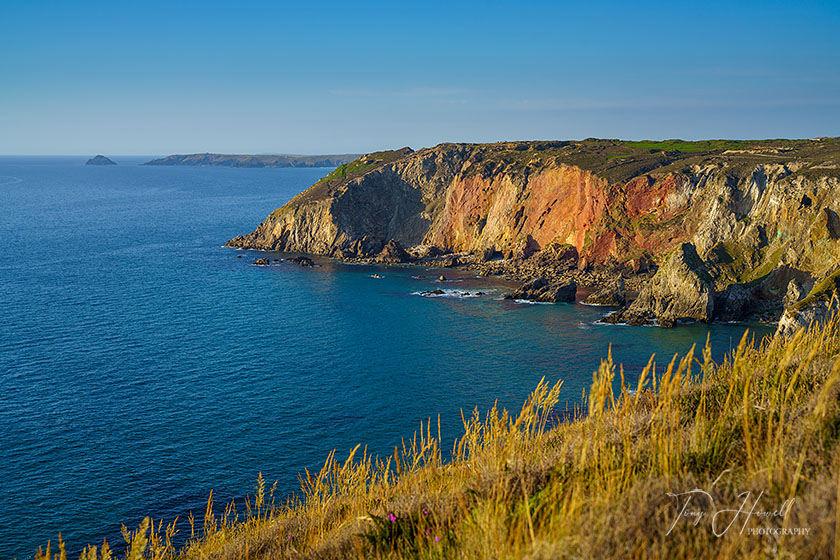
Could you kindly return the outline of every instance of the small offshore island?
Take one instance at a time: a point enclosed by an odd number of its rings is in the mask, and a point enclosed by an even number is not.
[[[810,140],[619,141],[609,140],[506,142],[491,144],[444,144],[414,152],[409,148],[370,154],[343,165],[269,215],[254,232],[227,241],[229,247],[324,255],[352,262],[416,263],[430,266],[470,268],[484,275],[505,275],[525,283],[510,297],[540,301],[574,301],[578,285],[594,291],[583,303],[620,306],[605,322],[673,326],[682,321],[779,321],[779,331],[788,334],[828,315],[828,300],[840,282],[840,138],[817,138]]]
[[[114,161],[102,155],[96,155],[87,161],[84,165],[95,165],[99,166],[106,165],[118,165]]]

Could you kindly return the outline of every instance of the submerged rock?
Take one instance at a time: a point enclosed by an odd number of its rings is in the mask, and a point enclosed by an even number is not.
[[[255,260],[253,263],[254,266],[269,266],[270,262],[268,258],[262,258]]]
[[[423,295],[442,295],[444,294],[443,290],[439,289],[434,289],[436,290],[424,291],[420,293]]]
[[[573,281],[549,283],[544,277],[539,277],[529,282],[528,282],[513,292],[504,296],[504,299],[525,300],[539,302],[574,302],[577,288],[577,284]]]

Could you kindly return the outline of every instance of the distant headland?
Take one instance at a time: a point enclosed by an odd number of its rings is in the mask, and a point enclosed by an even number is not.
[[[213,166],[249,168],[336,167],[356,160],[361,154],[300,155],[290,155],[286,154],[270,155],[226,154],[206,153],[192,154],[172,155],[147,162],[143,165],[168,166]]]
[[[85,165],[116,165],[116,163],[107,157],[101,155],[97,155],[91,158],[87,161]]]

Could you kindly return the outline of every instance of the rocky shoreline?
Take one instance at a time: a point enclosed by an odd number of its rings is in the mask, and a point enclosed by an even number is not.
[[[685,322],[780,321],[779,332],[790,333],[833,312],[836,284],[826,281],[840,269],[840,139],[822,138],[813,140],[668,142],[627,142],[608,140],[482,144],[445,144],[415,152],[409,148],[366,155],[339,168],[274,212],[253,232],[228,241],[231,247],[327,256],[344,262],[402,264],[464,269],[521,283],[510,297],[540,301],[574,301],[578,287],[591,292],[583,303],[619,307],[604,321],[670,327]]]
[[[673,298],[657,279],[660,267],[653,263],[647,263],[644,269],[635,271],[630,268],[583,266],[572,251],[565,250],[549,260],[547,252],[534,259],[506,259],[491,255],[491,260],[483,260],[484,256],[464,252],[448,253],[426,246],[403,248],[395,241],[391,241],[376,257],[328,257],[337,262],[348,264],[397,266],[445,270],[453,269],[484,277],[519,283],[502,297],[506,299],[551,303],[567,302],[615,309],[602,319],[603,323],[671,327],[688,322],[759,322],[776,325],[785,309],[781,302],[757,302],[750,298],[737,300],[733,307],[731,291],[709,297],[710,290],[692,283],[695,279],[688,270],[677,270],[676,289],[670,288],[671,294],[678,291],[682,298]],[[687,243],[659,277],[665,275],[674,276],[672,269],[685,267],[686,254],[693,257],[693,246]],[[310,257],[299,255],[291,255],[273,262],[289,262],[305,267],[317,266]],[[263,256],[252,263],[257,266],[268,266],[272,259]],[[708,308],[720,301],[717,314]],[[657,308],[657,302],[668,301],[666,308]],[[791,303],[804,299],[805,294],[800,288],[801,297]]]

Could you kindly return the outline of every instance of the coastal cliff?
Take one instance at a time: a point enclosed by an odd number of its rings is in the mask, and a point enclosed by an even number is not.
[[[629,142],[593,139],[567,142],[515,142],[491,144],[444,144],[414,152],[409,148],[366,155],[339,168],[271,214],[254,232],[230,240],[228,246],[327,255],[347,259],[375,258],[392,239],[418,258],[424,254],[453,254],[458,263],[528,279],[538,276],[572,276],[586,287],[588,270],[593,288],[606,276],[644,277],[637,287],[651,304],[623,310],[628,322],[725,319],[738,321],[757,311],[777,306],[777,318],[790,281],[797,282],[806,294],[816,282],[835,271],[840,251],[840,139],[826,138],[813,140],[666,142]],[[691,267],[663,266],[680,247],[693,263]],[[694,292],[704,301],[685,301],[694,311],[685,315],[670,300],[691,299]],[[679,282],[680,270],[690,269],[704,281]],[[698,288],[688,294],[674,292],[687,284]],[[649,277],[660,266],[659,279]]]

